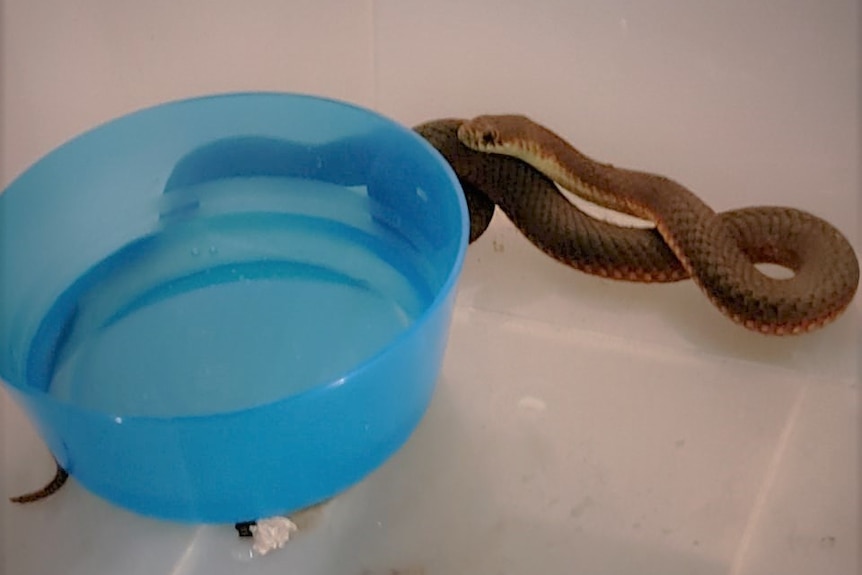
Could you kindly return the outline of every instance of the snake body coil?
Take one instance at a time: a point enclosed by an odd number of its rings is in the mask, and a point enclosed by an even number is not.
[[[467,121],[455,119],[437,120],[415,127],[451,164],[465,190],[471,218],[471,242],[487,227],[496,203],[528,239],[553,258],[585,272],[630,281],[667,282],[691,278],[726,316],[751,330],[776,335],[794,334],[817,329],[840,315],[853,298],[859,283],[859,264],[848,239],[828,223],[805,211],[782,207],[750,207],[717,214],[684,186],[659,175],[618,168],[592,160],[549,130],[522,116],[483,116]],[[656,229],[625,228],[594,219],[577,209],[557,188],[554,182],[600,205],[653,221]],[[795,275],[788,279],[774,279],[757,270],[754,263],[775,263],[791,269]]]

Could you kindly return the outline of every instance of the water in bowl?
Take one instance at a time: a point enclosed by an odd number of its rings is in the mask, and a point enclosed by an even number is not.
[[[218,413],[262,404],[326,383],[335,384],[355,366],[379,352],[427,308],[433,292],[420,249],[378,215],[387,211],[373,204],[364,189],[291,178],[253,177],[211,181],[178,191],[166,200],[156,232],[126,246],[95,266],[61,296],[44,321],[34,343],[28,366],[31,384],[42,387],[59,400],[119,416],[166,417]]]

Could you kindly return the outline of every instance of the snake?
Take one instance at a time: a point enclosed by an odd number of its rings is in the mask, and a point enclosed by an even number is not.
[[[416,128],[446,157],[465,186],[467,200],[481,192],[500,207],[526,237],[552,257],[585,272],[616,279],[647,282],[668,282],[691,279],[726,317],[751,330],[770,335],[787,335],[815,331],[840,316],[855,296],[859,280],[859,263],[851,244],[841,232],[824,220],[804,210],[777,206],[755,206],[717,213],[686,187],[665,176],[618,167],[592,159],[546,127],[522,115],[485,115],[466,120],[435,121]],[[577,208],[559,190],[557,185],[597,205],[650,221],[653,229],[626,228],[594,219]],[[761,263],[778,264],[794,272],[791,278],[771,278],[755,266]]]
[[[718,213],[681,184],[661,175],[621,168],[592,159],[546,127],[522,115],[483,115],[471,119],[445,118],[422,123],[412,128],[442,155],[458,178],[469,211],[469,243],[475,243],[487,230],[497,208],[542,252],[567,266],[586,273],[616,280],[659,283],[692,279],[718,309],[736,323],[763,334],[784,335],[814,331],[835,319],[848,307],[858,287],[860,271],[857,256],[847,238],[831,224],[805,210],[776,206],[750,206]],[[623,227],[588,215],[567,199],[561,187],[601,206],[650,221],[653,228]],[[52,495],[64,485],[69,474],[57,462],[55,478],[42,489],[10,499],[18,503],[29,503]],[[756,268],[756,263],[774,263],[791,269],[794,276],[786,279],[771,278]],[[241,536],[249,536],[250,521],[234,525]]]
[[[41,488],[37,490],[9,498],[11,502],[20,504],[31,503],[45,498],[57,492],[66,482],[69,476],[68,471],[61,466],[55,459],[55,474],[51,481]]]

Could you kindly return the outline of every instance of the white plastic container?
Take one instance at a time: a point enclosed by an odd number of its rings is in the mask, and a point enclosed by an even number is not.
[[[405,448],[369,479],[313,514],[283,549],[250,559],[251,542],[238,539],[232,526],[187,527],[139,518],[100,501],[72,482],[52,499],[26,507],[3,503],[3,563],[8,574],[171,574],[286,573],[308,575],[456,574],[637,575],[853,575],[859,572],[858,462],[860,297],[840,320],[820,332],[798,338],[768,339],[728,323],[688,282],[666,286],[615,283],[575,272],[543,256],[499,214],[484,237],[469,247],[440,384],[427,416]],[[2,175],[4,184],[51,147],[100,121],[161,101],[216,91],[259,89],[303,91],[350,100],[412,125],[434,118],[508,112],[523,113],[551,127],[596,159],[668,175],[689,187],[717,210],[757,204],[787,205],[813,212],[841,229],[859,252],[859,7],[849,0],[698,3],[667,0],[632,2],[413,1],[204,3],[6,0],[3,6]],[[23,417],[4,396],[2,493],[9,496],[36,486],[52,474],[52,462]]]

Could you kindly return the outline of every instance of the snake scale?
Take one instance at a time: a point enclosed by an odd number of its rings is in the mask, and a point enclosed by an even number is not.
[[[413,128],[443,155],[460,180],[469,210],[471,243],[484,234],[498,206],[528,240],[552,258],[583,272],[621,280],[648,282],[673,282],[691,278],[721,312],[739,324],[762,333],[778,335],[794,334],[815,330],[841,315],[856,293],[860,274],[857,256],[847,239],[833,226],[808,212],[787,207],[757,206],[716,213],[687,188],[664,176],[615,167],[589,158],[553,132],[523,116],[480,116],[471,120],[440,119]],[[599,205],[654,222],[654,229],[620,227],[594,218],[581,211],[562,194],[557,184]],[[54,479],[42,489],[10,499],[25,504],[48,496],[62,487],[69,474],[58,464]],[[755,263],[776,263],[794,271],[792,279],[774,279],[757,270]],[[236,524],[241,535],[247,531],[248,524]]]

